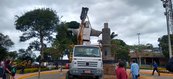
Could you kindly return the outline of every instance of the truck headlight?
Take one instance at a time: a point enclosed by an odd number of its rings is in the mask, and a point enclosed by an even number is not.
[[[98,64],[98,68],[99,67],[103,68],[103,62],[99,62]]]
[[[103,61],[101,64],[101,67],[103,67]]]
[[[73,73],[78,73],[78,71],[79,70],[75,69],[74,68]]]

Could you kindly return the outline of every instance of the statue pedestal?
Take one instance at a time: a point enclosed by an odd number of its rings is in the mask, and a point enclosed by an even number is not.
[[[107,75],[115,75],[115,64],[104,64],[103,66],[104,70],[104,74]]]
[[[102,30],[102,50],[103,62],[104,74],[107,75],[115,75],[115,65],[114,58],[115,56],[111,54],[111,34],[110,36],[111,32],[110,34],[110,28],[108,27],[108,23],[104,23],[104,28]]]

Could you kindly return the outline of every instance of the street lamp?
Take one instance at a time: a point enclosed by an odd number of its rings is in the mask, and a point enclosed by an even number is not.
[[[137,33],[138,37],[138,45],[140,45],[140,33]]]
[[[139,53],[140,51],[139,52],[140,46],[140,33],[137,33],[138,37],[138,47],[139,59],[139,64],[141,67],[141,53]]]
[[[164,13],[166,17],[167,26],[168,40],[169,52],[169,56],[171,59],[172,55],[172,51],[171,44],[170,31],[170,24],[173,25],[173,18],[172,5],[172,1],[170,0],[161,0],[163,3],[163,7],[165,8],[165,12]]]

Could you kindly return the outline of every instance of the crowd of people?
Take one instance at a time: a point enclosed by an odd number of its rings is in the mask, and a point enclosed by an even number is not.
[[[138,79],[140,76],[140,72],[139,74],[140,68],[138,64],[135,60],[132,60],[130,63],[130,71],[129,75],[127,74],[126,69],[126,65],[125,61],[123,61],[120,59],[119,59],[117,64],[115,68],[116,75],[116,79],[129,79],[129,77],[132,77],[130,79],[132,78],[133,79]],[[152,75],[154,75],[154,72],[157,71],[159,77],[160,75],[160,73],[159,72],[157,63],[154,61],[152,65],[153,66],[153,70]]]
[[[16,71],[15,64],[12,62],[14,61],[8,60],[4,61],[1,61],[0,65],[2,72],[1,70],[2,78],[3,79],[15,79],[15,75]]]
[[[139,75],[140,77],[139,72],[139,66],[136,62],[135,60],[132,60],[130,64],[131,64],[130,67],[130,74],[128,75],[126,71],[126,63],[124,61],[120,60],[119,59],[117,65],[115,69],[116,75],[116,79],[128,79],[128,78],[131,74],[132,78],[133,79],[138,79]]]

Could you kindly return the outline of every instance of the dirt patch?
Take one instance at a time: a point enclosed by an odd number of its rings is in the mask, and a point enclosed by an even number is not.
[[[104,79],[116,79],[116,76],[114,75],[104,75]]]

